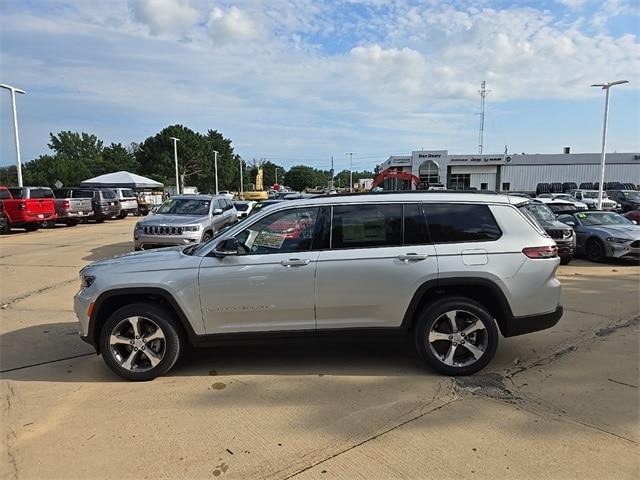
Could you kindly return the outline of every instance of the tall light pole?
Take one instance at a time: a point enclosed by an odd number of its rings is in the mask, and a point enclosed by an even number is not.
[[[17,113],[16,106],[15,93],[25,94],[25,91],[6,84],[0,84],[0,87],[7,89],[11,92],[12,107],[14,128],[15,142],[16,156],[17,176],[18,186],[21,187],[23,186],[21,166],[20,146],[19,141],[19,135],[17,119]]]
[[[349,172],[350,170],[350,180],[349,191],[352,192],[353,190],[353,179],[352,160],[353,152],[348,152],[350,153],[346,153],[346,155],[349,155],[350,161]]]
[[[275,184],[278,184],[278,167],[275,167]]]
[[[609,89],[613,86],[628,83],[628,80],[619,80],[617,81],[600,84],[594,84],[590,87],[600,87],[606,91],[605,98],[604,117],[603,128],[602,143],[600,181],[598,191],[598,209],[601,210],[603,197],[604,183],[605,169],[606,149],[607,127],[608,120],[609,98]]]
[[[174,149],[175,173],[176,181],[176,195],[180,195],[179,176],[178,165],[177,146],[177,142],[181,140],[175,137],[171,137],[169,138],[173,141]]]
[[[219,151],[214,150],[214,160],[215,180],[215,192],[216,196],[219,192],[218,185],[218,168],[217,163],[218,155]]]
[[[244,167],[242,158],[239,158],[240,166],[240,199],[243,200],[244,200],[243,180],[243,173]]]

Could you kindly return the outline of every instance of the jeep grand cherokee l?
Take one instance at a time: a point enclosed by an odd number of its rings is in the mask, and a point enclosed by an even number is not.
[[[499,332],[507,337],[549,328],[561,318],[560,284],[555,274],[559,263],[556,244],[541,227],[517,208],[524,198],[482,194],[413,192],[405,194],[334,195],[279,203],[243,220],[205,243],[129,254],[96,262],[80,270],[81,286],[74,303],[82,338],[96,348],[112,371],[129,380],[149,380],[170,370],[188,344],[201,345],[239,336],[363,332],[410,332],[422,357],[434,369],[446,375],[467,375],[478,371],[489,363],[497,349]]]

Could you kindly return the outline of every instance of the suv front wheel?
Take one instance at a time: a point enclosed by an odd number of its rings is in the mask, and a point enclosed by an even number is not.
[[[181,353],[183,343],[174,318],[164,310],[154,305],[146,303],[137,303],[120,308],[109,317],[102,328],[99,340],[100,344],[100,350],[106,363],[112,371],[127,380],[142,381],[150,380],[162,375],[172,368]]]
[[[469,375],[478,372],[490,362],[496,352],[498,341],[498,330],[491,314],[480,304],[470,299],[463,297],[448,297],[428,305],[419,317],[415,331],[416,348],[429,365],[439,372],[450,376]]]

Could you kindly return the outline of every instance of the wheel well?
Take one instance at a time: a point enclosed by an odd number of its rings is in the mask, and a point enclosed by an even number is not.
[[[504,335],[507,318],[512,316],[511,310],[504,296],[498,287],[487,281],[478,283],[467,283],[444,285],[432,285],[418,290],[415,295],[405,315],[403,325],[407,328],[412,329],[421,313],[427,305],[446,297],[466,297],[480,304],[489,311],[496,321],[500,330]]]
[[[176,326],[186,338],[190,338],[185,328],[182,312],[170,301],[163,295],[152,293],[147,293],[143,294],[137,293],[122,293],[111,295],[99,302],[95,311],[92,317],[90,335],[97,351],[99,354],[99,336],[103,325],[111,315],[120,308],[135,303],[149,303],[160,307],[173,315],[176,320]]]

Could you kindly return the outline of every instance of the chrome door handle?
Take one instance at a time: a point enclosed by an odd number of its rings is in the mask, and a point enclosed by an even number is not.
[[[428,254],[406,253],[408,254],[404,254],[398,255],[398,257],[397,258],[404,261],[418,261],[423,260],[428,258]]]
[[[297,266],[304,266],[309,264],[311,260],[307,259],[302,259],[292,258],[287,260],[283,260],[280,262],[282,266],[288,267]]]

